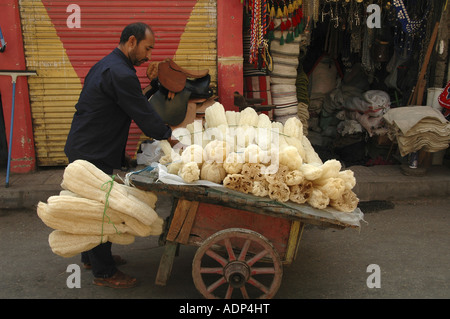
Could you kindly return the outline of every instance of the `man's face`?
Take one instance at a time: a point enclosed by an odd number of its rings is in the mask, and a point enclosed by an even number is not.
[[[148,61],[151,57],[151,52],[154,46],[155,41],[154,36],[151,31],[150,32],[147,28],[146,33],[146,37],[138,43],[134,36],[130,37],[129,41],[129,52],[128,56],[130,60],[134,66],[139,66],[144,63]]]

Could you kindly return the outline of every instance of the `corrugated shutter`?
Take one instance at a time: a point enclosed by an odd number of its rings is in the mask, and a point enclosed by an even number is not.
[[[200,69],[209,68],[214,85],[217,78],[217,62],[216,39],[217,32],[216,1],[211,0],[157,1],[114,1],[79,0],[75,2],[81,9],[81,28],[71,28],[67,27],[67,19],[73,12],[65,12],[70,2],[66,1],[34,0],[23,0],[19,1],[23,31],[25,52],[28,70],[37,70],[38,76],[29,79],[30,98],[38,166],[65,165],[67,161],[63,148],[67,137],[76,103],[87,73],[94,64],[116,47],[123,27],[132,22],[142,21],[151,25],[156,35],[156,45],[151,59],[158,62],[170,56],[182,66],[191,69]],[[127,153],[134,155],[138,143],[142,138],[142,133],[133,122],[130,129],[129,142],[127,146]],[[138,76],[144,86],[148,85],[144,67],[137,67]]]

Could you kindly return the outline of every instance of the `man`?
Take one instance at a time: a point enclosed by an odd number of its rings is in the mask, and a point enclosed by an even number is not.
[[[133,23],[123,29],[118,47],[92,67],[87,76],[77,104],[71,127],[65,147],[65,152],[70,162],[80,159],[87,160],[109,175],[116,169],[121,168],[125,157],[125,151],[131,120],[135,121],[139,128],[148,136],[158,140],[169,139],[172,133],[171,129],[152,108],[143,93],[134,66],[138,66],[148,61],[155,42],[155,37],[151,28],[143,23]],[[118,288],[124,288],[133,287],[136,283],[136,279],[119,271],[115,264],[125,262],[120,257],[111,255],[111,243],[107,242],[99,245],[91,250],[82,254],[82,261],[86,267],[92,268],[94,278],[94,284]]]

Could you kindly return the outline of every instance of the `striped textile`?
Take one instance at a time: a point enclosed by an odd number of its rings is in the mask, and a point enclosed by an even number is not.
[[[244,78],[244,96],[248,98],[262,98],[265,100],[260,105],[272,105],[272,97],[270,89],[270,76],[248,76]]]

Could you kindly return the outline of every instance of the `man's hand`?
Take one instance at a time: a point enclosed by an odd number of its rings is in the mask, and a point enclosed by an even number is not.
[[[171,137],[168,139],[168,141],[172,148],[178,143],[179,143],[179,141]]]
[[[156,78],[158,77],[158,71],[159,63],[164,62],[166,62],[171,59],[167,58],[160,62],[150,62],[147,68],[147,69],[146,73],[149,80],[151,81]]]
[[[157,77],[158,75],[158,68],[159,62],[152,62],[148,65],[146,73],[147,74],[147,78],[151,81]]]

